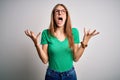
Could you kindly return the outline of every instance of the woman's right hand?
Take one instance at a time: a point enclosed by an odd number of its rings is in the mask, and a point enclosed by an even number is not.
[[[33,34],[35,33],[31,31],[27,29],[27,30],[24,31],[26,35],[32,39],[35,45],[39,45],[39,37],[41,33],[40,31],[37,35]]]

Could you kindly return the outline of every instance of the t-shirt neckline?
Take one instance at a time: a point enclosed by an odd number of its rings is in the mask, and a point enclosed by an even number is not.
[[[59,40],[56,36],[55,38],[58,42],[62,42],[61,43],[66,41],[67,37],[66,36],[64,40]]]

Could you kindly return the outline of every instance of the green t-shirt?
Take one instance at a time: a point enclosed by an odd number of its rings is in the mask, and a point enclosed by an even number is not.
[[[49,35],[49,33],[48,29],[45,29],[42,33],[41,39],[41,43],[42,45],[44,44],[48,44],[48,50],[49,64],[49,68],[51,68],[53,70],[60,72],[66,71],[72,68],[73,66],[73,53],[69,46],[69,43],[67,38],[64,39],[66,40],[61,41],[59,40],[55,37]],[[74,43],[77,44],[80,42],[79,37],[79,33],[77,29],[76,28],[72,28],[72,34],[74,39]]]

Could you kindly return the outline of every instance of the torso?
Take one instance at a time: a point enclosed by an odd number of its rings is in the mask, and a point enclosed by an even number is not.
[[[42,34],[42,44],[48,44],[48,48],[47,52],[48,50],[49,62],[49,67],[54,70],[57,71],[61,72],[66,71],[73,67],[73,53],[70,48],[69,46],[69,42],[67,36],[66,38],[65,34],[62,34],[58,35],[58,34],[54,36],[49,36],[48,30],[44,30],[43,33],[45,34]],[[76,34],[78,34],[77,31],[78,30],[74,28],[73,30],[72,28],[72,31],[74,38],[75,43],[78,43],[79,41],[78,37],[79,38],[80,37]]]
[[[55,37],[60,41],[64,41],[66,38],[65,34],[59,34],[55,33]]]

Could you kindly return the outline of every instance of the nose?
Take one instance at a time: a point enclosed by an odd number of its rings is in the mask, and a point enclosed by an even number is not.
[[[60,16],[62,13],[60,9],[58,13]]]

